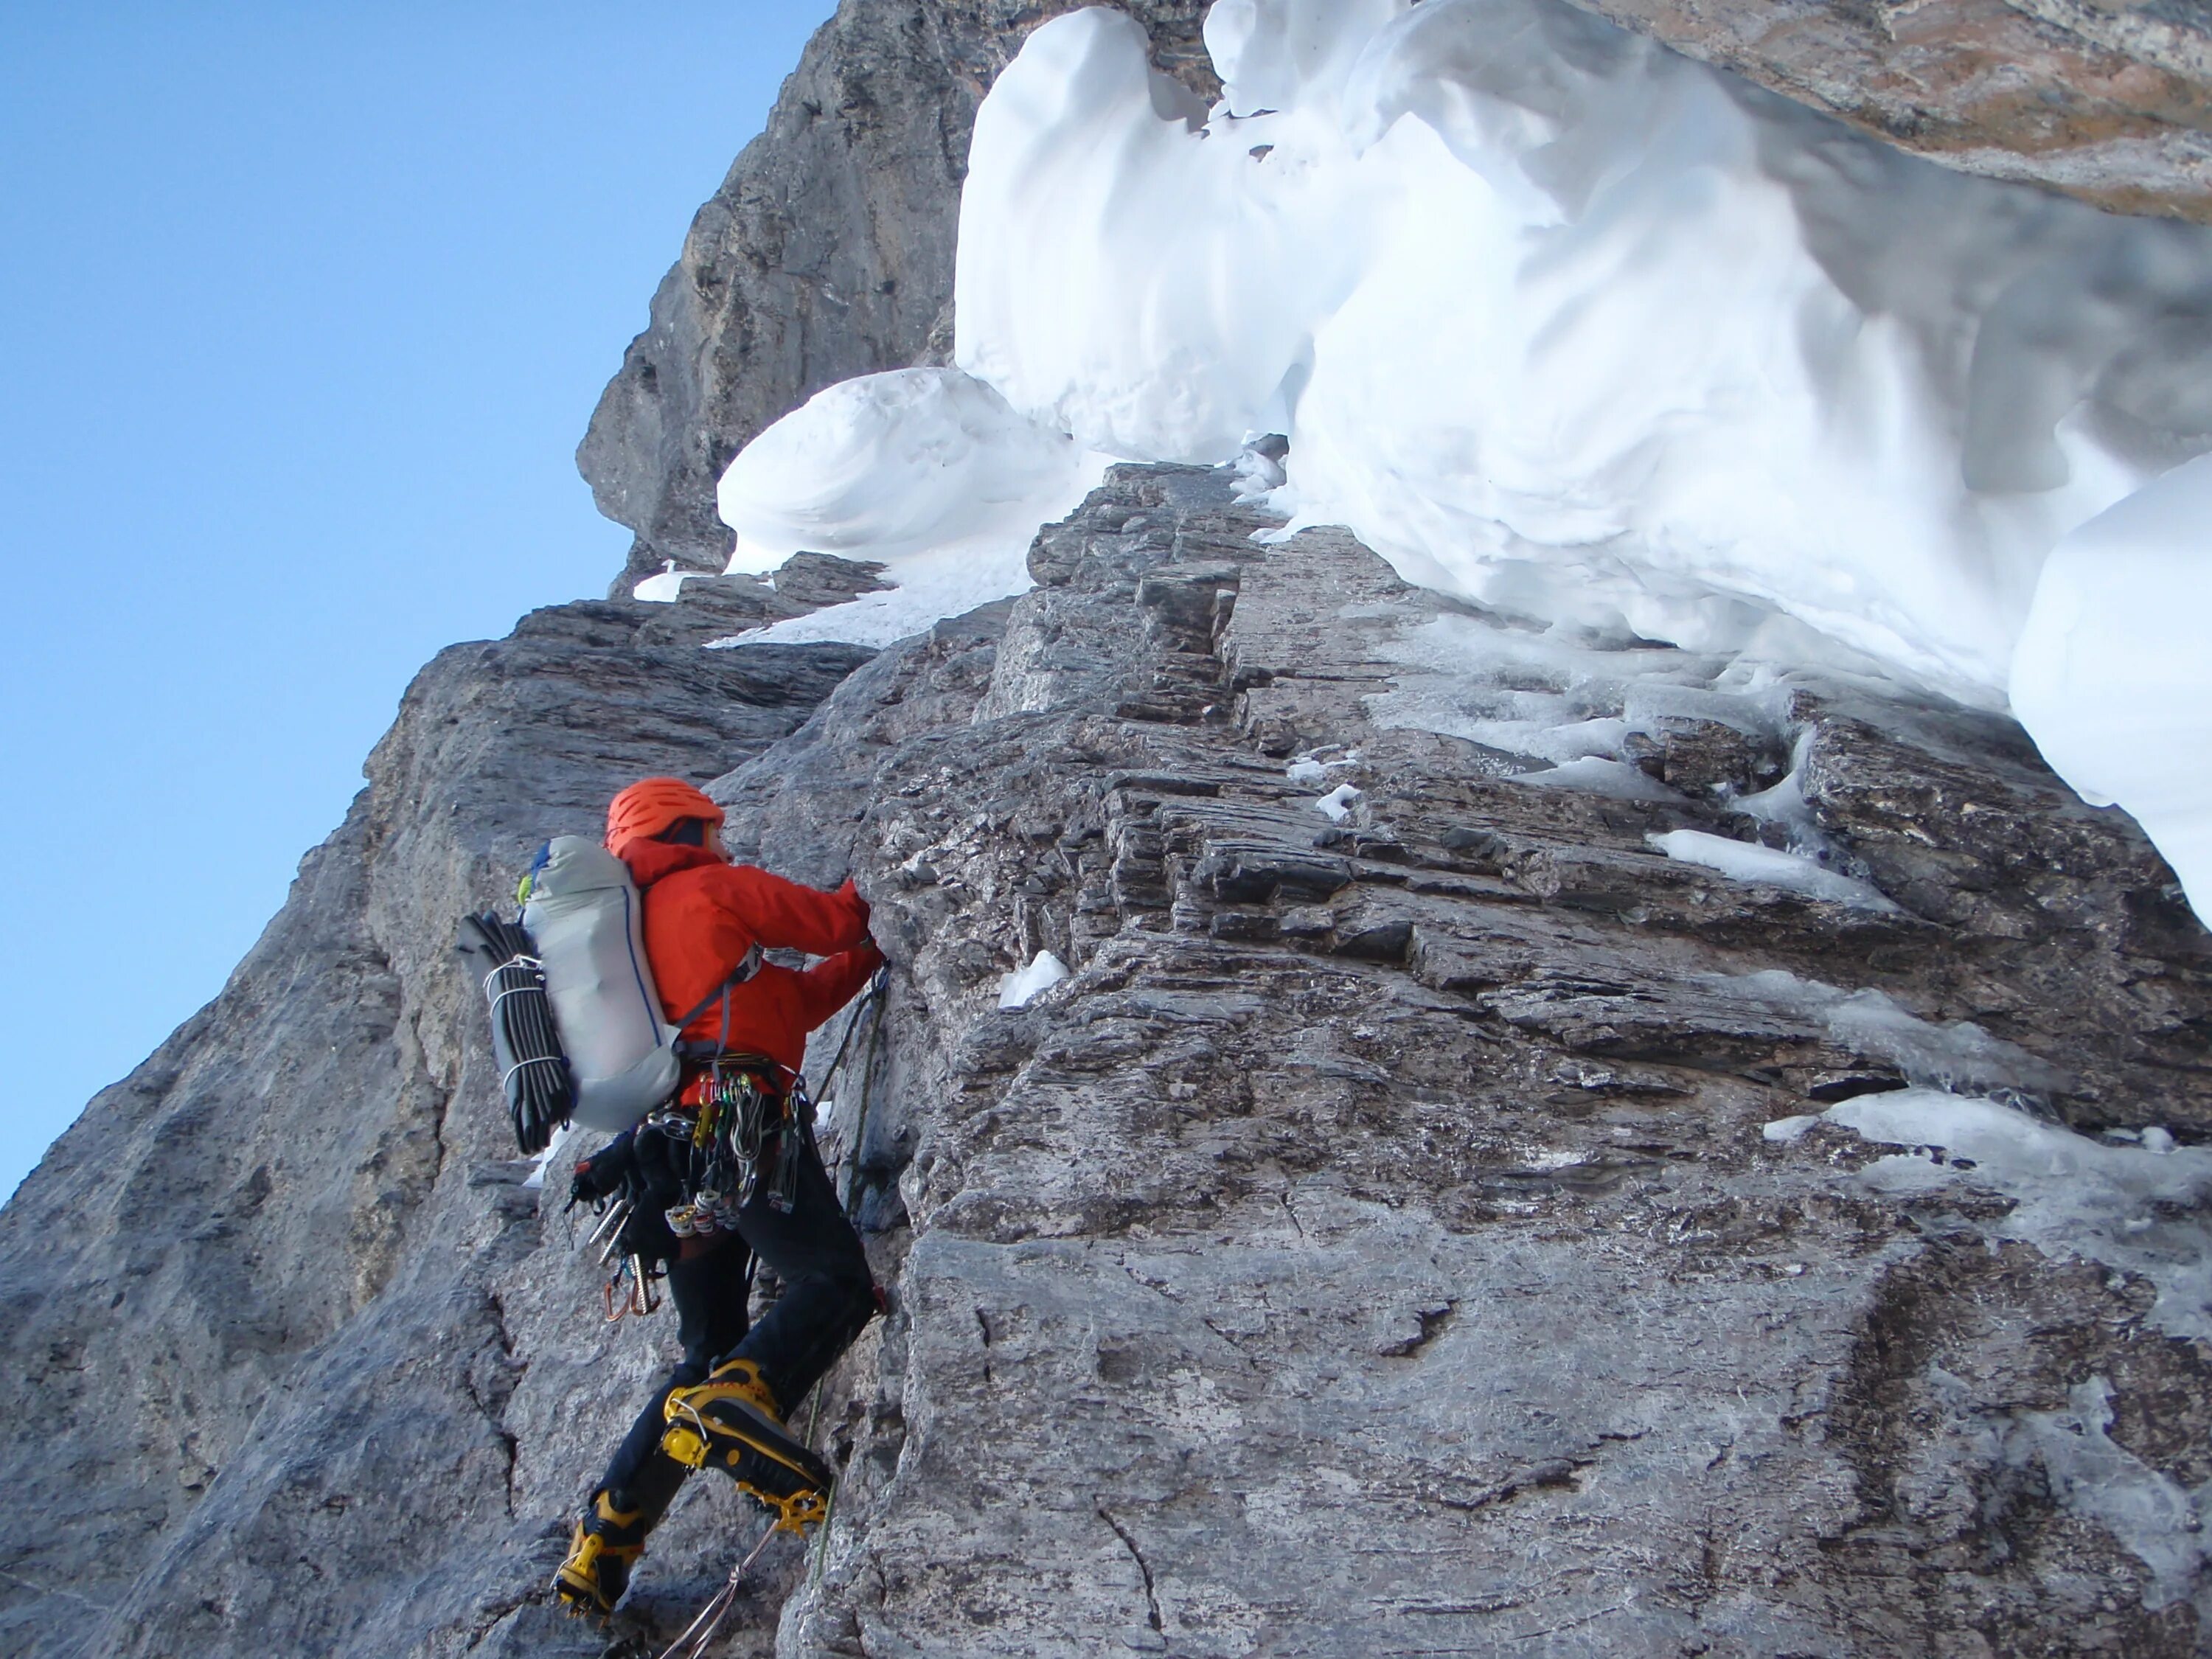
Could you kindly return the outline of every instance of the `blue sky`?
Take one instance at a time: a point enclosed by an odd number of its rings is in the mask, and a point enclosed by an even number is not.
[[[502,3],[79,5],[0,3],[0,538],[9,597],[0,667],[0,856],[8,870],[0,972],[0,1194],[11,1190],[94,1091],[120,1077],[211,995],[281,903],[299,857],[337,824],[412,672],[444,644],[504,633],[523,610],[604,591],[629,537],[595,514],[572,451],[695,211],[751,136],[830,0]]]

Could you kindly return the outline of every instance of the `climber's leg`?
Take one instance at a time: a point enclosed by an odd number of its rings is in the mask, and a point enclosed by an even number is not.
[[[684,1356],[653,1394],[623,1441],[577,1523],[570,1553],[556,1575],[556,1594],[575,1610],[609,1613],[623,1594],[647,1535],[665,1513],[690,1468],[661,1450],[664,1403],[672,1390],[698,1383],[708,1374],[712,1358],[743,1338],[747,1327],[747,1250],[740,1240],[726,1237],[684,1243],[699,1246],[690,1256],[669,1263],[668,1279]]]
[[[864,1250],[810,1141],[799,1160],[791,1211],[776,1211],[764,1189],[756,1193],[738,1218],[745,1239],[785,1285],[777,1304],[701,1386],[675,1390],[667,1400],[665,1451],[693,1468],[710,1463],[728,1472],[793,1525],[816,1517],[832,1477],[827,1466],[786,1427],[785,1416],[850,1344],[876,1310],[875,1291]]]

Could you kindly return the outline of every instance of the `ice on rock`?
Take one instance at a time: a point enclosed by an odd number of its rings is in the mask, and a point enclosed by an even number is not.
[[[1590,755],[1563,763],[1548,769],[1521,775],[1519,781],[1528,784],[1572,789],[1619,799],[1680,804],[1685,797],[1638,769],[1614,759]]]
[[[1874,887],[1796,854],[1695,830],[1679,830],[1645,836],[1649,844],[1672,860],[1709,869],[1733,881],[1779,887],[1812,898],[1892,913],[1899,908]]]
[[[2108,1432],[2113,1422],[2111,1384],[2103,1376],[2094,1376],[2069,1389],[2066,1407],[2050,1412],[2018,1411],[2001,1454],[2016,1468],[2039,1468],[2052,1495],[2061,1506],[2100,1523],[2150,1569],[2151,1582],[2143,1593],[2143,1606],[2154,1612],[2192,1596],[2206,1559],[2201,1499],[2112,1439]]]
[[[1070,513],[1103,476],[1105,459],[1084,454],[1063,433],[1042,428],[1013,410],[995,390],[954,369],[915,368],[866,376],[834,385],[763,431],[730,463],[717,489],[720,515],[738,534],[729,570],[763,572],[802,550],[884,562],[894,587],[718,643],[833,640],[880,646],[1030,586],[1025,557],[1039,526]]]
[[[1057,956],[1048,951],[1039,951],[1025,967],[1001,976],[998,1007],[1002,1010],[1017,1010],[1025,1006],[1036,995],[1069,977],[1069,970]]]
[[[2212,1339],[2212,1232],[2204,1206],[2212,1197],[2212,1148],[2181,1147],[2165,1154],[2094,1140],[1995,1101],[1919,1088],[1857,1097],[1831,1109],[1824,1117],[1877,1144],[1916,1150],[1880,1158],[1858,1173],[1860,1181],[1893,1197],[1932,1194],[1959,1181],[1995,1190],[2014,1201],[2012,1212],[1992,1228],[1996,1236],[2024,1240],[2052,1256],[2079,1256],[2148,1280],[2158,1294],[2149,1318],[2176,1337]],[[1924,1149],[1946,1153],[1938,1163]]]
[[[2029,1094],[2049,1091],[2064,1081],[2051,1067],[2033,1055],[1968,1020],[1941,1024],[1918,1018],[1882,992],[1870,988],[1848,990],[1776,969],[1738,975],[1711,976],[1703,981],[1711,989],[1824,1026],[1839,1048],[1888,1060],[1913,1085],[1948,1091]]]
[[[980,108],[960,219],[955,360],[1040,424],[1123,458],[1225,464],[1255,432],[1286,434],[1285,483],[1271,499],[1297,524],[1345,524],[1412,580],[1496,611],[1684,647],[1796,663],[1847,655],[1977,704],[2002,705],[2009,678],[2032,731],[2090,787],[2131,805],[2177,865],[2200,869],[2212,787],[2156,757],[2204,737],[2173,711],[2212,700],[2212,652],[2189,659],[2162,644],[2212,611],[2205,555],[2182,515],[2145,520],[2139,551],[2108,560],[2122,580],[2069,611],[2061,561],[2039,606],[2073,655],[2051,672],[2047,647],[2013,662],[2045,557],[2059,540],[2212,439],[2212,233],[2182,223],[2118,219],[2054,196],[1957,174],[1910,157],[1552,0],[1221,0],[1205,27],[1226,92],[1210,113],[1147,64],[1143,29],[1117,11],[1079,9],[1037,27]],[[1554,781],[1638,788],[1594,757],[1566,757]],[[2076,765],[2065,734],[2142,733]]]

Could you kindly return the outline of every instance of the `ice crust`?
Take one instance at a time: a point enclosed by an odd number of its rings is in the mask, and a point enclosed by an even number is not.
[[[1680,830],[1647,836],[1647,842],[1672,860],[1709,869],[1733,881],[1783,888],[1812,898],[1881,911],[1895,911],[1899,908],[1871,884],[1825,866],[1801,854],[1694,830]]]
[[[2147,1281],[2156,1293],[2149,1320],[2175,1338],[2212,1337],[2212,1148],[2177,1148],[2161,1129],[2093,1140],[1994,1100],[1918,1088],[1859,1097],[1818,1115],[1788,1117],[1764,1126],[1767,1142],[1793,1145],[1820,1122],[1834,1123],[1875,1144],[1910,1149],[1875,1160],[1855,1179],[1888,1197],[1935,1198],[1957,1185],[1975,1187],[2012,1200],[2011,1212],[1987,1229],[1996,1237],[2021,1240],[2053,1258],[2080,1258]],[[2196,1589],[2207,1557],[2203,1533],[2212,1485],[2189,1491],[2112,1439],[2111,1384],[2094,1374],[2069,1388],[2066,1405],[2050,1411],[1977,1407],[1972,1389],[1931,1364],[1928,1379],[1949,1418],[1945,1432],[1963,1441],[1973,1463],[2041,1470],[2056,1503],[2101,1525],[2151,1571],[2143,1603],[2154,1611],[2196,1595],[2201,1616],[2212,1612],[2212,1593]]]
[[[2205,1206],[2212,1194],[2212,1147],[2177,1147],[2162,1153],[2138,1146],[2089,1139],[1996,1100],[1917,1088],[1858,1097],[1831,1108],[1822,1117],[1875,1143],[1914,1149],[1878,1159],[1859,1172],[1858,1180],[1890,1196],[1931,1195],[1960,1181],[1993,1190],[2013,1200],[2013,1211],[1992,1228],[1998,1237],[2021,1239],[2054,1256],[2078,1256],[2148,1280],[2158,1293],[2149,1317],[2172,1336],[2212,1339],[2212,1235]]]

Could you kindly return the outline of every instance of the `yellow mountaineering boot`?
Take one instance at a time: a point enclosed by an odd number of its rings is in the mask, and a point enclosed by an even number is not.
[[[825,1518],[832,1474],[823,1462],[786,1431],[778,1404],[753,1361],[740,1358],[724,1362],[702,1385],[672,1391],[663,1411],[669,1425],[661,1442],[661,1451],[690,1468],[714,1467],[731,1474],[741,1488],[778,1515],[777,1526],[795,1533]]]
[[[627,1588],[630,1574],[641,1553],[651,1523],[643,1507],[626,1511],[617,1509],[606,1490],[595,1492],[575,1528],[569,1553],[557,1571],[553,1588],[556,1596],[573,1613],[610,1615]]]

